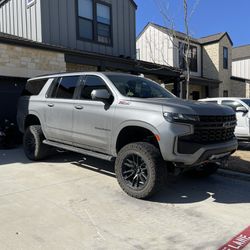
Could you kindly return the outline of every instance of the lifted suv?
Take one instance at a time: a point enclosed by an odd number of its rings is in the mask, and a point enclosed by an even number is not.
[[[137,198],[146,198],[152,195],[161,186],[164,170],[184,170],[196,176],[207,176],[215,172],[218,167],[237,149],[237,141],[234,136],[234,130],[236,123],[235,112],[230,108],[217,105],[187,101],[177,98],[153,81],[135,75],[112,73],[96,73],[80,73],[62,74],[39,77],[29,80],[26,87],[26,94],[20,98],[17,118],[20,131],[24,133],[23,145],[26,156],[32,160],[41,160],[48,155],[51,146],[84,154],[107,160],[115,159],[115,172],[121,188],[128,194]]]

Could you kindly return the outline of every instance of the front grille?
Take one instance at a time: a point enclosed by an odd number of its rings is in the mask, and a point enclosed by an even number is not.
[[[235,115],[232,115],[228,116],[200,116],[200,121],[194,124],[194,134],[187,136],[182,137],[179,139],[186,141],[198,143],[212,143],[223,142],[231,140],[234,136],[234,131],[236,124],[236,117]]]

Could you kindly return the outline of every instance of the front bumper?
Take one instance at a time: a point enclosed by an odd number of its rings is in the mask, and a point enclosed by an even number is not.
[[[178,137],[185,135],[192,134],[194,128],[190,125],[184,124],[170,124],[170,122],[167,126],[165,125],[160,128],[161,140],[159,143],[162,155],[164,160],[176,163],[178,165],[186,166],[188,167],[198,165],[204,162],[211,161],[219,161],[226,158],[234,152],[235,152],[238,146],[238,142],[236,138],[234,138],[229,141],[210,144],[203,144],[194,152],[186,154],[180,153],[178,151]]]
[[[211,161],[219,161],[229,156],[237,150],[238,144],[237,139],[234,139],[228,142],[227,142],[209,145],[205,145],[193,154],[189,154],[185,155],[186,154],[180,154],[176,153],[174,158],[176,158],[172,160],[177,163],[181,163],[184,165],[190,165],[188,166],[198,165],[205,162]]]

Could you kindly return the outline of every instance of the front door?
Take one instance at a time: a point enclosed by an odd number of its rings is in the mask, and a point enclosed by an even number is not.
[[[44,114],[45,114],[46,125],[45,130],[46,137],[51,140],[69,144],[72,144],[72,135],[73,119],[74,97],[76,93],[76,89],[78,84],[79,84],[80,78],[79,76],[66,76],[54,80],[52,88],[47,99],[46,98],[45,110]]]
[[[103,79],[98,76],[92,75],[88,75],[83,81],[83,85],[79,96],[79,100],[76,101],[73,113],[73,118],[74,122],[73,127],[73,137],[74,145],[80,147],[96,151],[105,153],[109,153],[110,145],[111,141],[112,119],[114,111],[114,105],[105,103],[101,101],[92,100],[91,96],[91,92],[96,89],[108,89],[106,84]]]

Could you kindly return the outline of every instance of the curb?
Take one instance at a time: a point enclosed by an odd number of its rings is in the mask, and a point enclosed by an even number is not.
[[[241,173],[229,170],[222,169],[218,169],[217,174],[219,174],[219,175],[231,178],[235,178],[246,181],[250,181],[250,174]]]

